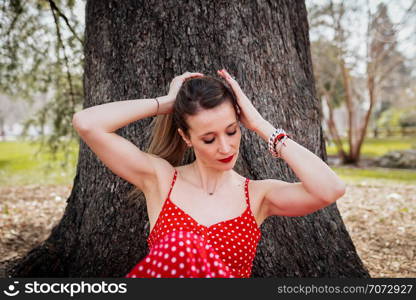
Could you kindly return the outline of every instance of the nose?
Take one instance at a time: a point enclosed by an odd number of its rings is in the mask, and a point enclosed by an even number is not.
[[[221,137],[219,141],[219,152],[222,154],[230,154],[231,149],[231,145],[229,143],[226,138],[222,137]]]

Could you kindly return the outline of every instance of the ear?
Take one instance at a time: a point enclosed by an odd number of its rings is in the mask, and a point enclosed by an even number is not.
[[[177,129],[179,134],[187,145],[190,146],[191,144],[190,142],[186,137],[183,131],[181,131],[183,130],[179,128]]]

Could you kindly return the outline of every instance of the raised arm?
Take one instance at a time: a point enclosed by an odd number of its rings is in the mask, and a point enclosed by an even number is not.
[[[261,180],[263,191],[262,207],[266,213],[266,217],[271,215],[300,216],[306,215],[331,204],[341,197],[345,192],[345,184],[329,166],[317,156],[303,146],[288,138],[285,142],[286,146],[281,148],[281,156],[302,182],[290,183],[273,179]],[[232,88],[237,98],[238,104],[241,110],[241,119],[244,126],[258,134],[267,142],[269,138],[276,130],[269,122],[262,117],[244,93],[239,85],[225,69],[217,72],[224,78],[225,78]]]
[[[263,180],[264,188],[264,195],[263,203],[268,216],[272,215],[295,216],[304,216],[329,205],[344,195],[345,191],[345,184],[329,166],[316,155],[301,145],[289,138],[285,142],[286,146],[282,147],[280,153],[282,158],[294,172],[301,182],[291,183],[279,180],[271,179]],[[256,127],[256,131],[266,142],[275,129],[268,121],[262,120]]]
[[[156,171],[158,167],[169,163],[164,159],[140,150],[138,147],[128,140],[116,134],[116,130],[138,120],[155,115],[158,110],[158,114],[168,114],[172,112],[173,105],[178,91],[184,80],[191,77],[202,76],[202,74],[187,72],[174,78],[171,83],[169,92],[167,96],[158,97],[159,109],[156,99],[143,99],[119,101],[95,106],[88,108],[76,113],[73,117],[72,124],[81,137],[90,148],[99,158],[112,172],[136,186],[143,191],[156,179]]]
[[[74,114],[72,124],[82,139],[99,158],[112,172],[133,184],[144,191],[147,184],[151,182],[155,177],[155,167],[162,159],[142,151],[138,147],[128,140],[113,132],[122,127],[132,122],[155,115],[157,110],[157,103],[155,99],[139,99],[135,100],[128,100],[108,103],[88,108]],[[159,105],[159,114],[168,111],[173,104],[173,100],[167,96],[158,97]]]

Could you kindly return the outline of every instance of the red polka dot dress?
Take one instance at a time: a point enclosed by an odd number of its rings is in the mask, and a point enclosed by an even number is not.
[[[125,277],[130,278],[247,278],[251,276],[251,271],[258,243],[262,235],[250,207],[248,188],[249,179],[247,177],[245,183],[246,209],[241,215],[235,218],[219,222],[210,226],[202,225],[171,201],[170,195],[177,176],[177,170],[175,170],[170,190],[155,224],[147,239],[150,251],[148,255],[139,262]]]

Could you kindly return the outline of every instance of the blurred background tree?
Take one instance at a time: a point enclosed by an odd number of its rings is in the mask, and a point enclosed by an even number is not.
[[[82,1],[68,0],[38,0],[34,1],[6,0],[0,2],[0,42],[2,46],[0,50],[0,94],[2,94],[2,108],[0,112],[0,126],[3,137],[5,133],[5,125],[7,121],[12,124],[22,122],[23,128],[23,136],[28,137],[29,128],[36,128],[36,139],[41,147],[55,154],[59,151],[69,151],[68,145],[75,140],[76,135],[71,125],[72,117],[75,111],[79,109],[83,102],[82,74],[83,70],[83,16],[78,13],[77,6],[82,5]],[[19,118],[9,118],[13,115],[19,114]],[[23,115],[22,106],[26,111]],[[16,105],[6,105],[11,102]],[[67,160],[63,160],[64,166]]]
[[[413,125],[407,121],[396,123],[397,127],[387,126],[386,118],[416,107],[415,85],[416,81],[414,51],[409,50],[404,53],[398,46],[408,44],[414,46],[414,37],[411,33],[399,38],[399,32],[413,32],[416,1],[395,1],[395,5],[401,13],[401,19],[393,21],[389,10],[393,3],[358,0],[354,2],[306,0],[308,8],[308,20],[310,25],[311,47],[317,91],[325,112],[323,122],[327,142],[333,142],[343,163],[358,163],[364,138],[370,133],[375,137],[392,135],[397,133],[410,134],[415,133]],[[0,109],[0,137],[5,135],[5,125],[22,121],[24,136],[28,137],[31,128],[36,128],[36,140],[53,153],[63,151],[70,155],[68,145],[77,138],[70,121],[72,114],[81,108],[84,98],[82,85],[84,9],[85,0],[36,0],[32,1],[6,0],[0,3],[0,39],[2,46],[0,50],[0,92],[3,105]],[[339,118],[339,110],[346,110],[345,117]],[[6,105],[10,100],[19,105]],[[383,115],[388,109],[392,111]],[[403,115],[404,120],[409,117]]]
[[[414,35],[409,34],[404,38],[399,38],[400,31],[404,31],[415,26],[411,22],[415,12],[416,1],[397,1],[395,5],[401,5],[402,18],[395,23],[391,20],[387,5],[379,1],[374,9],[368,1],[345,2],[328,0],[330,1],[307,1],[308,6],[311,40],[311,48],[318,95],[326,112],[323,122],[326,128],[326,137],[336,145],[337,152],[344,164],[357,164],[360,159],[361,148],[370,127],[374,136],[378,136],[380,130],[385,129],[385,119],[390,115],[395,114],[415,106],[416,102],[415,92],[410,88],[416,84],[414,51],[406,51],[406,54],[399,50],[399,44],[414,44]],[[345,122],[336,117],[334,111],[338,108],[346,108]],[[386,110],[393,110],[397,107],[401,109],[383,115]],[[338,129],[345,123],[345,130]],[[384,121],[377,122],[381,117]],[[347,144],[345,148],[344,138]]]

